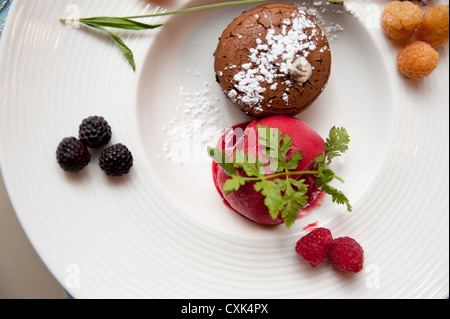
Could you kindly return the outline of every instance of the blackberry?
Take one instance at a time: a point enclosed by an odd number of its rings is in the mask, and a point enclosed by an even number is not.
[[[106,145],[110,140],[112,135],[111,128],[107,122],[103,117],[99,116],[91,116],[84,119],[79,127],[79,138],[87,147],[97,148],[101,146]]]
[[[128,173],[133,164],[133,158],[131,153],[125,145],[120,143],[107,147],[109,148],[104,149],[100,155],[99,164],[101,168],[107,175],[112,176],[120,176]]]
[[[56,155],[57,161],[62,169],[69,172],[77,172],[85,167],[90,161],[90,154],[87,148],[84,143],[74,137],[65,137],[59,144],[56,151]]]

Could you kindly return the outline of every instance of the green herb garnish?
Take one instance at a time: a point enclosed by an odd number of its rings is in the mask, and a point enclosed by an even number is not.
[[[266,1],[267,0],[242,0],[240,1],[236,1],[217,3],[182,9],[168,12],[152,14],[131,16],[119,17],[114,17],[104,16],[85,18],[61,18],[60,20],[64,22],[77,22],[104,32],[108,34],[115,41],[134,70],[136,68],[132,51],[131,50],[118,35],[105,28],[105,27],[129,30],[141,30],[154,29],[162,26],[164,24],[148,24],[133,20],[134,19],[171,15],[175,14],[195,11],[212,8],[239,4],[243,4]]]
[[[341,191],[328,184],[334,179],[344,182],[340,177],[336,176],[329,166],[332,159],[343,154],[348,148],[350,138],[345,128],[332,127],[325,142],[326,152],[315,159],[311,170],[297,171],[298,164],[302,159],[302,151],[296,151],[288,160],[286,156],[292,145],[292,141],[289,135],[282,135],[278,129],[258,125],[258,143],[263,146],[263,153],[269,160],[246,153],[242,150],[234,151],[232,159],[228,158],[224,151],[219,148],[208,148],[208,155],[224,169],[225,173],[231,177],[225,183],[223,188],[227,195],[237,190],[248,182],[254,182],[254,188],[264,196],[264,203],[273,219],[281,214],[287,228],[291,227],[297,218],[300,209],[306,205],[308,199],[306,194],[308,187],[304,179],[294,179],[300,175],[311,174],[316,177],[316,185],[323,191],[332,196],[332,201],[341,204],[345,204],[348,211],[353,211],[348,199]]]
[[[143,30],[154,29],[162,26],[164,24],[148,24],[133,20],[136,19],[163,16],[189,12],[218,7],[267,1],[265,0],[242,0],[238,1],[234,1],[210,4],[182,9],[174,11],[153,14],[118,17],[103,16],[86,18],[61,18],[60,21],[65,22],[77,22],[104,32],[110,36],[116,43],[122,51],[134,71],[136,67],[132,51],[131,50],[118,35],[107,29],[104,27],[129,30]],[[343,3],[343,0],[327,0],[332,3]]]

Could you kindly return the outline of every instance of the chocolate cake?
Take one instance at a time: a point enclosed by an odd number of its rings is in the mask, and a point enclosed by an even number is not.
[[[276,3],[258,6],[243,13],[232,21],[223,32],[216,49],[214,66],[217,80],[226,96],[238,107],[246,113],[257,117],[263,117],[273,115],[295,115],[305,110],[320,94],[324,88],[330,75],[331,55],[328,41],[322,30],[308,14],[294,5]]]

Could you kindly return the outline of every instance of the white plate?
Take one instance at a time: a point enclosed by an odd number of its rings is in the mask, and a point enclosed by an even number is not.
[[[134,52],[138,70],[134,73],[111,39],[95,31],[71,29],[57,19],[70,15],[91,16],[105,15],[116,16],[144,14],[164,10],[145,1],[98,1],[94,2],[28,1],[15,0],[0,45],[0,154],[2,173],[18,217],[36,250],[55,277],[75,298],[175,298],[190,297],[223,298],[443,298],[448,296],[448,207],[449,124],[448,119],[448,45],[440,49],[441,59],[437,70],[424,81],[409,81],[399,76],[395,68],[395,55],[399,48],[384,37],[378,25],[380,1],[346,1],[346,8],[308,3],[331,40],[333,60],[332,74],[327,88],[311,108],[299,116],[325,137],[332,125],[346,126],[352,138],[349,152],[332,166],[347,182],[338,186],[349,196],[354,208],[353,214],[326,199],[322,206],[287,230],[284,226],[261,227],[233,213],[223,205],[213,185],[205,146],[213,145],[224,128],[250,119],[227,102],[215,81],[212,66],[214,50],[220,33],[234,17],[256,4],[213,9],[151,20],[168,23],[160,29],[142,32],[117,31]],[[79,174],[64,173],[55,161],[56,146],[63,137],[77,135],[78,126],[83,118],[93,114],[103,115],[113,127],[113,142],[123,142],[133,151],[135,162],[130,175],[117,179],[107,178],[96,164],[99,152],[93,152],[93,161]],[[327,265],[314,269],[299,259],[294,250],[295,243],[310,223],[329,227],[335,236],[352,236],[365,248],[365,269],[355,276],[344,276]],[[190,1],[187,6],[199,5],[202,1]]]

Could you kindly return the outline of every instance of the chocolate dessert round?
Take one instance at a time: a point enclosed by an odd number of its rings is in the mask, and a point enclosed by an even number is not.
[[[232,21],[223,32],[216,49],[214,66],[217,80],[225,94],[236,106],[246,113],[258,117],[262,117],[274,115],[286,115],[293,116],[307,109],[314,100],[320,95],[327,83],[330,75],[331,55],[328,41],[324,33],[311,17],[297,6],[277,3],[258,6],[243,13]]]

